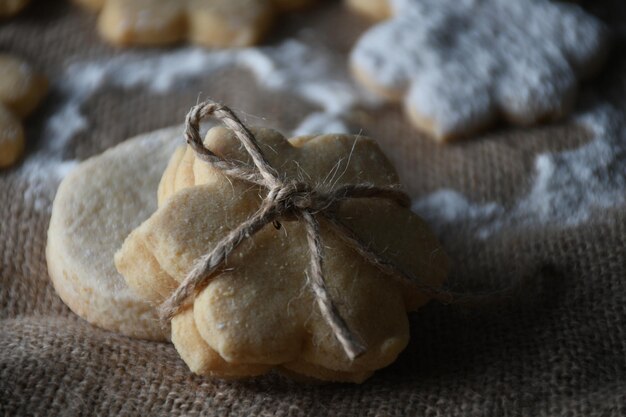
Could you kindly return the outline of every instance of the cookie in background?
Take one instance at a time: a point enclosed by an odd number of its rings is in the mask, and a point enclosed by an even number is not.
[[[29,64],[19,58],[6,54],[0,54],[0,168],[11,166],[19,159],[25,149],[25,137],[23,121],[36,107],[46,94],[48,85],[46,78],[33,70]]]
[[[208,47],[242,47],[257,44],[268,31],[278,14],[308,6],[317,0],[73,0],[89,9],[99,12],[98,29],[102,37],[110,43],[120,46],[146,46],[170,44],[185,41]]]
[[[393,18],[377,24],[364,33],[353,49],[350,59],[354,75],[366,87],[389,101],[403,101],[409,122],[440,142],[468,136],[492,126],[499,120],[525,126],[558,119],[569,113],[575,104],[579,81],[596,73],[604,63],[609,47],[609,34],[603,23],[577,5],[543,0],[514,1],[502,0],[390,0]]]

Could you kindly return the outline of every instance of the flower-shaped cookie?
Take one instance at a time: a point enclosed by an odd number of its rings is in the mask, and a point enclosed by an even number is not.
[[[563,116],[572,106],[579,79],[588,75],[602,63],[607,51],[607,33],[602,23],[576,5],[542,0],[511,1],[507,0],[391,0],[394,18],[373,27],[358,41],[351,55],[351,64],[358,79],[375,91],[392,99],[404,98],[406,110],[415,125],[441,140],[466,135],[493,123],[499,116],[522,126]]]
[[[26,62],[9,55],[0,55],[0,168],[9,166],[19,159],[24,149],[24,131],[21,120],[33,111],[45,94],[47,89],[47,82],[44,77],[34,72]]]
[[[198,290],[193,303],[172,318],[172,340],[181,356],[193,372],[224,377],[241,377],[261,374],[275,368],[298,375],[325,380],[361,382],[374,371],[391,363],[407,344],[409,336],[407,313],[427,302],[428,298],[414,287],[381,272],[321,222],[321,236],[324,247],[323,267],[328,291],[345,322],[361,339],[367,347],[366,353],[354,360],[349,359],[320,310],[308,281],[311,277],[309,245],[305,228],[301,222],[281,219],[281,224],[268,224],[240,244],[205,287]],[[159,186],[159,208],[149,219],[131,233],[116,256],[116,265],[130,287],[147,299],[158,304],[171,295],[202,255],[210,251],[221,239],[257,212],[264,194],[261,188],[228,177],[199,158],[190,147],[174,154]],[[317,190],[334,190],[346,184],[369,183],[379,187],[397,185],[397,174],[372,139],[347,135],[304,136],[288,140],[271,129],[252,129],[267,159],[280,176],[315,184]],[[447,258],[424,223],[408,209],[386,199],[367,198],[343,201],[336,213],[371,249],[388,257],[422,280],[423,284],[436,287],[446,278]],[[225,128],[217,127],[210,130],[205,139],[205,147],[226,160],[251,162],[232,132]]]
[[[309,5],[314,0],[74,0],[94,10],[101,10],[99,18],[99,31],[104,38],[114,44],[121,45],[161,45],[186,40],[209,47],[228,47],[247,46],[257,43],[269,26],[276,13]]]
[[[21,11],[31,0],[0,0],[0,18],[6,18],[14,15]]]

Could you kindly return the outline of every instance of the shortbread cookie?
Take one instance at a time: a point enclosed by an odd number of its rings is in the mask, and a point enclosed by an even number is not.
[[[345,1],[349,8],[362,15],[371,19],[378,20],[389,18],[391,15],[391,11],[390,0],[345,0]]]
[[[12,16],[16,14],[22,10],[31,0],[0,0],[0,18],[4,18]]]
[[[82,163],[62,181],[54,201],[46,251],[49,273],[56,290],[65,303],[77,314],[97,326],[133,337],[157,340],[164,340],[167,333],[163,328],[150,304],[135,295],[115,268],[113,258],[115,252],[130,232],[153,213],[157,207],[156,190],[164,169],[176,145],[180,143],[181,128],[171,128],[134,138]]]
[[[381,272],[349,247],[322,222],[321,229],[324,247],[324,273],[330,293],[347,323],[364,341],[369,350],[362,356],[350,361],[321,314],[307,281],[310,257],[305,230],[301,222],[283,221],[279,230],[270,224],[242,243],[215,277],[197,294],[194,303],[172,319],[172,341],[192,372],[223,377],[252,376],[276,368],[305,377],[323,380],[361,382],[378,369],[391,364],[410,339],[407,315],[429,299],[414,288]],[[159,209],[129,236],[116,256],[116,265],[130,286],[148,300],[160,304],[184,278],[199,257],[205,254],[230,231],[252,215],[259,206],[262,192],[256,187],[227,177],[195,156],[191,148],[173,155],[159,186]],[[372,183],[378,187],[398,184],[397,174],[372,139],[347,135],[306,136],[288,140],[271,129],[252,129],[270,163],[283,175],[316,184],[323,189],[333,189],[348,184]],[[339,216],[377,251],[385,254],[411,271],[428,285],[439,286],[446,277],[447,258],[425,224],[408,209],[385,199],[346,200],[339,208]],[[205,139],[206,147],[227,160],[251,161],[230,130],[218,127],[210,130]]]
[[[506,0],[390,0],[395,18],[372,27],[358,42],[351,55],[351,63],[357,78],[374,91],[390,99],[403,99],[410,119],[416,126],[441,140],[464,136],[490,125],[500,117],[516,124],[525,125],[560,118],[572,108],[579,79],[588,76],[601,65],[607,52],[608,36],[603,24],[576,5],[545,0],[510,1]]]
[[[210,47],[239,47],[255,44],[261,39],[277,12],[289,10],[307,5],[314,0],[74,0],[92,9],[101,9],[98,26],[102,36],[111,43],[123,46],[134,45],[155,45],[172,43],[184,40]]]
[[[47,90],[47,82],[44,77],[34,72],[28,64],[21,60],[10,55],[0,54],[0,168],[9,166],[18,160],[24,150],[24,131],[21,120],[28,116],[40,102]]]

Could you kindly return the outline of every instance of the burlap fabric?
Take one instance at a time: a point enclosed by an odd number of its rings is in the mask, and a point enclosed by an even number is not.
[[[54,292],[47,274],[44,252],[52,189],[34,187],[23,165],[0,174],[0,415],[291,415],[436,416],[459,415],[502,416],[626,416],[626,209],[617,207],[596,211],[590,220],[576,226],[532,225],[503,231],[481,241],[469,227],[439,228],[440,236],[454,263],[450,279],[455,289],[499,288],[521,279],[528,280],[527,290],[495,307],[476,310],[432,304],[411,316],[412,342],[395,364],[381,371],[363,385],[299,385],[276,375],[240,382],[227,382],[191,375],[171,345],[134,340],[93,327],[69,311]],[[397,107],[389,106],[375,112],[363,112],[358,120],[366,134],[379,139],[383,149],[396,165],[412,196],[417,197],[442,187],[457,189],[475,201],[496,201],[506,207],[528,189],[535,156],[542,151],[576,148],[590,140],[591,134],[569,121],[531,129],[500,128],[478,139],[446,147],[439,146],[409,129]],[[312,106],[289,96],[260,90],[246,71],[225,71],[217,77],[196,80],[162,97],[139,88],[129,91],[110,89],[92,96],[84,109],[90,128],[73,138],[63,157],[85,159],[133,135],[181,122],[200,91],[241,111],[265,118],[248,118],[247,123],[266,123],[288,132]],[[35,1],[23,15],[0,26],[0,48],[22,55],[55,79],[63,70],[68,58],[108,57],[119,52],[101,43],[93,32],[94,18],[65,2]],[[285,19],[269,44],[306,24],[344,53],[368,23],[345,12],[338,3]],[[618,38],[606,71],[584,86],[585,90],[599,92],[624,110],[626,45]],[[28,124],[29,158],[41,147],[42,126],[58,98],[55,90]],[[624,6],[619,1],[590,4],[592,10],[623,33]],[[613,170],[625,172],[624,157]]]

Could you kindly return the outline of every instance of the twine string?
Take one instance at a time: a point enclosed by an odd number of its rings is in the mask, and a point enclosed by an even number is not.
[[[229,108],[209,100],[192,108],[186,117],[185,138],[200,159],[218,169],[227,176],[260,186],[268,192],[257,211],[218,242],[213,249],[199,258],[181,284],[160,306],[161,319],[169,320],[183,309],[200,289],[205,287],[211,279],[217,275],[227,258],[239,245],[269,224],[280,225],[279,220],[294,220],[304,223],[311,258],[309,283],[321,313],[350,360],[356,359],[367,351],[366,345],[347,323],[333,301],[326,284],[323,268],[324,250],[322,242],[319,219],[324,220],[331,230],[366,260],[384,273],[398,278],[416,287],[430,296],[445,302],[452,302],[451,293],[422,284],[412,275],[394,261],[374,252],[351,228],[340,220],[336,213],[340,202],[350,199],[372,198],[385,199],[406,207],[410,204],[409,196],[394,187],[379,187],[368,183],[343,185],[329,192],[323,192],[303,182],[282,178],[265,157],[255,137]],[[252,159],[254,169],[243,162],[224,159],[205,147],[200,136],[200,121],[209,116],[216,118],[233,131]]]

